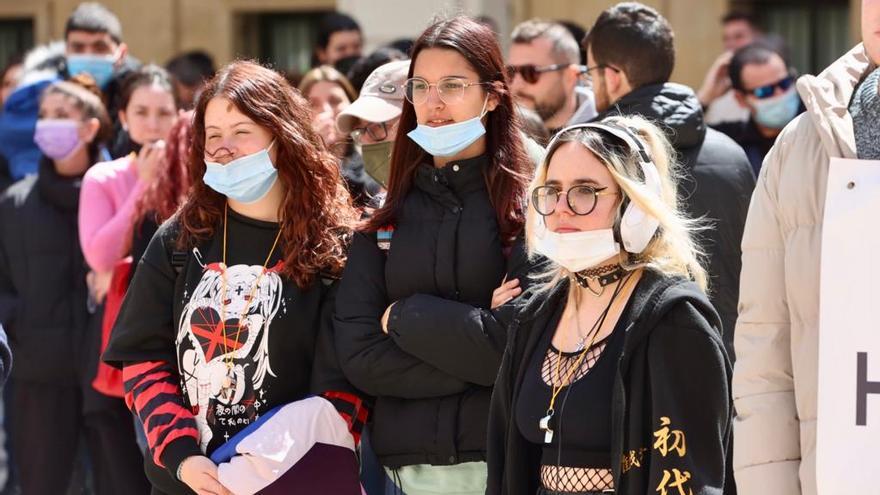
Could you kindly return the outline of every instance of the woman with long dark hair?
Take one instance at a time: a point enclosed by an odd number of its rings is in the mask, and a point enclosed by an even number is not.
[[[310,394],[320,394],[344,409],[348,423],[356,434],[355,424],[364,417],[359,400],[346,393],[345,381],[337,370],[332,345],[330,319],[336,286],[332,279],[341,274],[352,227],[357,218],[334,158],[311,127],[307,103],[278,73],[250,62],[236,62],[226,67],[204,89],[195,107],[189,168],[192,187],[182,209],[158,229],[139,264],[104,359],[123,368],[127,401],[145,426],[149,449],[146,471],[156,493],[227,493],[227,488],[262,477],[228,475],[242,464],[224,456],[244,451],[247,438],[268,421],[279,408],[304,401]],[[336,411],[327,421],[340,422],[349,448],[352,478],[356,484],[354,440]],[[329,484],[345,477],[344,465],[337,463],[338,472],[325,481]],[[329,486],[322,487],[329,493],[352,493]],[[228,463],[227,469],[218,471],[219,463]]]
[[[90,291],[95,303],[103,303],[115,264],[128,255],[127,249],[132,230],[134,207],[154,179],[165,158],[165,140],[177,117],[177,108],[171,78],[165,70],[155,65],[147,65],[128,75],[122,84],[119,117],[131,141],[132,151],[119,159],[98,163],[84,176],[81,199],[82,207],[79,211],[79,233],[80,243],[87,262],[93,273],[90,277]]]
[[[181,114],[169,132],[165,148],[165,160],[159,162],[159,167],[156,171],[156,177],[148,186],[134,207],[131,253],[135,265],[140,260],[150,240],[160,224],[172,216],[185,201],[190,187],[190,179],[187,167],[187,160],[191,151],[193,111],[189,111]]]
[[[385,203],[355,236],[337,300],[335,323],[337,352],[345,374],[356,387],[376,398],[370,433],[372,446],[398,489],[410,495],[425,493],[477,494],[486,490],[486,427],[489,398],[506,340],[502,312],[491,311],[518,294],[517,280],[525,260],[514,246],[523,229],[527,164],[498,45],[491,30],[468,17],[457,17],[431,25],[416,41],[405,89],[406,97],[395,142]],[[499,288],[506,276],[510,282]]]

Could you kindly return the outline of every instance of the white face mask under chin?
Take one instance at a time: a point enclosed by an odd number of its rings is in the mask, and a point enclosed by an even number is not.
[[[596,230],[567,233],[557,233],[550,231],[543,225],[538,225],[537,230],[535,250],[572,273],[578,272],[596,266],[602,262],[620,254],[620,245],[615,241],[613,230],[609,228]]]

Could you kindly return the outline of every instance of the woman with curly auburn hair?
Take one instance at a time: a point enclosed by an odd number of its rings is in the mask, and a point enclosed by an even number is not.
[[[253,477],[225,477],[217,465],[229,461],[225,473],[234,471],[235,459],[222,456],[243,450],[241,439],[256,433],[282,407],[321,400],[325,407],[339,406],[340,414],[314,422],[340,426],[350,455],[338,469],[358,480],[353,448],[365,413],[337,369],[330,332],[330,317],[337,284],[332,281],[341,274],[352,227],[357,218],[334,158],[311,127],[307,102],[278,73],[251,62],[235,62],[226,67],[206,86],[195,107],[188,167],[192,186],[182,209],[158,229],[139,264],[104,358],[123,369],[127,402],[144,424],[149,445],[147,472],[156,493],[226,493]]]

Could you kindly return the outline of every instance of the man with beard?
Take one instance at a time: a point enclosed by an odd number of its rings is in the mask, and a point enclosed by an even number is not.
[[[513,30],[507,70],[512,91],[518,104],[535,111],[541,118],[552,136],[561,128],[571,124],[587,122],[596,115],[592,92],[582,83],[581,75],[585,68],[581,65],[578,44],[567,29],[563,25],[533,19],[523,22]]]
[[[743,149],[722,133],[706,127],[700,102],[691,88],[668,82],[673,71],[675,59],[672,30],[667,20],[654,9],[635,2],[619,3],[600,14],[584,41],[588,56],[588,71],[592,78],[599,120],[612,115],[640,115],[659,124],[665,131],[679,158],[680,163],[678,193],[690,218],[701,219],[709,226],[703,233],[700,245],[705,254],[710,279],[710,299],[722,318],[725,346],[733,360],[733,330],[736,322],[741,262],[740,246],[750,199],[755,183],[753,171]]]

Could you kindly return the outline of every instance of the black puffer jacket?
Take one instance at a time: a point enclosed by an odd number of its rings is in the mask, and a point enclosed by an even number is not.
[[[12,378],[58,385],[76,385],[88,323],[86,278],[87,270],[78,239],[77,216],[81,178],[63,178],[56,173],[50,161],[43,158],[38,175],[26,177],[9,188],[0,198],[0,322],[6,329],[16,362]]]
[[[690,218],[704,218],[711,222],[711,228],[702,234],[700,244],[708,256],[708,270],[710,277],[710,300],[720,315],[723,326],[723,339],[729,355],[733,358],[733,332],[737,316],[741,262],[741,242],[750,199],[755,185],[755,178],[749,161],[741,147],[725,135],[706,126],[701,106],[694,92],[688,87],[673,83],[644,86],[624,96],[610,109],[598,116],[597,121],[612,115],[640,115],[657,123],[665,132],[679,156],[683,176],[679,184],[679,196]]]
[[[335,320],[337,353],[346,376],[358,388],[376,398],[372,418],[371,442],[383,465],[393,468],[417,464],[445,465],[485,460],[487,419],[490,396],[506,341],[505,316],[508,307],[489,312],[492,293],[506,275],[521,277],[526,264],[521,244],[506,258],[499,236],[496,215],[490,202],[484,177],[487,158],[482,157],[450,163],[440,170],[424,164],[416,172],[414,184],[405,201],[394,228],[388,252],[380,248],[375,234],[356,234],[337,297]],[[380,319],[390,303],[395,303],[390,314],[387,336],[381,329]]]

